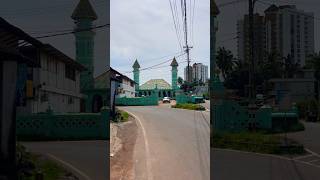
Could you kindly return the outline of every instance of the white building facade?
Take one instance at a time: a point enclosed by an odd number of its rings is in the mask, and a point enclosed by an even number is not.
[[[38,57],[41,68],[28,68],[28,79],[26,83],[26,98],[25,102],[16,107],[19,114],[25,114],[45,112],[50,108],[57,113],[80,112],[80,99],[85,97],[80,92],[80,71],[84,69],[82,65],[78,63],[50,45],[45,45],[44,48],[39,51],[33,48],[23,49],[27,54],[32,54],[32,57]]]
[[[265,11],[266,25],[266,44],[267,52],[278,51],[282,57],[286,57],[290,54],[294,62],[299,64],[303,67],[305,63],[308,56],[309,55],[314,53],[314,17],[313,13],[310,13],[299,10],[294,6],[289,5],[285,6],[278,6],[272,5]]]

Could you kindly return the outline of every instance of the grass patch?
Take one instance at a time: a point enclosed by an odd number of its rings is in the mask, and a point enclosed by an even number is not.
[[[18,175],[20,179],[28,180],[32,180],[36,179],[36,177],[40,175],[46,180],[54,180],[64,178],[62,177],[73,176],[69,173],[63,168],[54,162],[42,156],[34,154],[31,153],[26,151],[25,147],[21,146],[22,145],[17,145],[17,163],[19,168],[18,169]]]
[[[305,153],[303,145],[297,143],[291,140],[286,140],[282,137],[277,135],[273,135],[261,133],[256,133],[243,132],[239,133],[213,133],[211,140],[211,146],[217,148],[227,149],[231,149],[257,153],[272,154],[282,155],[287,154],[301,154]]]
[[[293,124],[287,128],[281,127],[275,129],[270,131],[269,133],[271,134],[274,133],[283,133],[288,132],[286,133],[292,132],[290,133],[295,132],[304,131],[305,129],[305,127],[303,123],[299,122],[298,122],[294,124]]]
[[[205,111],[205,107],[202,106],[198,104],[194,104],[186,103],[184,104],[177,104],[172,106],[172,108],[188,109],[189,110]]]
[[[120,110],[116,110],[115,122],[127,122],[130,116],[127,112]]]

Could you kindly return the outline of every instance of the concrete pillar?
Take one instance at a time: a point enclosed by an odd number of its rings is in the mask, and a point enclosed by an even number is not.
[[[15,102],[16,92],[17,70],[17,61],[0,61],[0,178],[5,180],[10,179],[15,179],[16,177],[15,169],[16,147],[16,109]],[[5,176],[1,175],[5,174]]]
[[[213,110],[214,108],[214,104],[213,99],[215,91],[214,85],[215,81],[215,71],[216,51],[216,31],[218,30],[217,25],[216,18],[219,13],[219,9],[218,9],[216,4],[214,0],[211,0],[210,3],[210,8],[211,6],[210,13],[210,84],[209,82],[210,88],[210,102],[211,100],[210,107],[211,111],[210,112],[210,123],[213,127],[214,129],[214,121],[217,121],[217,119],[214,119],[215,114],[213,113],[218,113]]]
[[[101,112],[102,121],[101,126],[101,132],[100,130],[101,137],[106,138],[108,141],[110,138],[110,108],[108,107],[102,107]]]

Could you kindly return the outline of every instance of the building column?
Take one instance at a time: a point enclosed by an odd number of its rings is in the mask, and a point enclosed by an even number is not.
[[[0,179],[8,180],[11,179],[16,179],[16,118],[16,110],[15,101],[16,93],[17,71],[17,61],[0,61],[0,175],[5,175],[0,177]]]

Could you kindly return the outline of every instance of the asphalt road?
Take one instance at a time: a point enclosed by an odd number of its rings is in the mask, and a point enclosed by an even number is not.
[[[296,140],[301,143],[307,148],[318,154],[320,154],[320,143],[319,139],[320,135],[320,123],[303,122],[303,123],[305,126],[305,131],[294,133],[290,133],[288,136],[288,137]]]
[[[205,103],[200,104],[206,108],[206,109],[210,110],[210,101],[209,100],[205,100]]]
[[[283,159],[266,155],[261,155],[257,154],[240,152],[234,151],[211,149],[211,179],[214,180],[315,180],[319,179],[320,175],[320,168],[310,164],[307,161],[301,160],[305,157],[298,157],[292,160],[287,159]]]
[[[64,166],[72,172],[78,177],[85,180],[105,180],[109,178],[109,141],[63,141],[59,142],[26,142],[22,143],[29,151],[42,154],[47,156],[56,161]]]
[[[209,112],[198,112],[187,110],[173,109],[165,105],[154,107],[120,107],[123,109],[135,115],[138,119],[139,129],[141,129],[140,135],[138,136],[134,154],[136,179],[143,180],[143,179],[154,180],[210,180],[210,140],[209,117]]]

